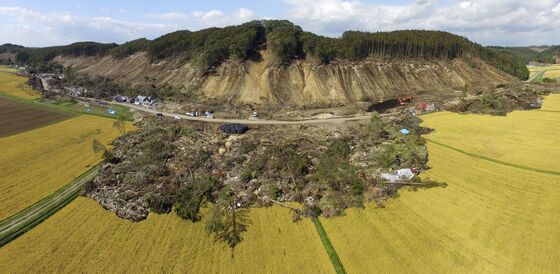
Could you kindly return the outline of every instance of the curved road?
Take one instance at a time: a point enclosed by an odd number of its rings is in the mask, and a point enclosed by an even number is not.
[[[159,111],[128,103],[124,103],[104,101],[111,104],[115,104],[125,106],[137,110],[149,113],[154,115],[161,113],[163,116],[172,118],[176,116],[184,120],[218,123],[236,123],[260,125],[295,125],[308,124],[331,123],[339,123],[349,121],[367,120],[371,118],[371,114],[369,113],[345,117],[320,118],[301,120],[295,120],[291,121],[287,120],[247,119],[230,119],[216,118],[212,119],[204,117],[193,117],[185,115],[166,112]],[[392,114],[383,114],[387,116]]]

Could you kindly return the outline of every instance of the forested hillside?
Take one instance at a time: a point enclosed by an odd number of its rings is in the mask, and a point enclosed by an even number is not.
[[[497,68],[521,79],[526,79],[529,73],[525,67],[524,60],[515,54],[509,54],[505,51],[487,48],[472,42],[465,38],[445,32],[412,30],[370,33],[366,32],[348,31],[338,38],[330,38],[303,31],[300,27],[284,20],[265,20],[263,21],[252,21],[241,25],[222,28],[210,28],[194,32],[188,31],[178,31],[164,35],[154,40],[139,39],[120,45],[89,42],[76,43],[66,46],[19,49],[17,61],[24,63],[37,63],[50,61],[59,55],[66,56],[103,56],[111,54],[114,58],[124,58],[140,51],[147,51],[152,61],[173,57],[191,63],[202,72],[207,72],[229,59],[244,61],[249,60],[259,60],[261,50],[268,49],[272,54],[275,65],[290,64],[294,59],[314,59],[321,63],[326,64],[334,60],[345,60],[358,61],[371,57],[408,59],[413,58],[428,60],[433,59],[448,59],[477,57]]]
[[[21,63],[44,63],[50,61],[59,55],[68,56],[100,56],[108,54],[112,48],[116,47],[118,44],[107,44],[92,42],[78,42],[70,45],[39,48],[24,48],[19,50],[17,54],[17,61]]]
[[[553,63],[560,63],[560,45],[558,46],[553,46],[543,52],[543,54],[547,55],[552,57]]]
[[[552,46],[542,51],[537,51],[530,47],[490,47],[501,52],[505,54],[511,55],[523,59],[525,63],[533,62],[546,63],[556,63],[560,62],[560,46]]]

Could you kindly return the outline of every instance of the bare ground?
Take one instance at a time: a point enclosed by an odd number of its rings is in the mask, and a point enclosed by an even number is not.
[[[3,137],[50,124],[61,121],[69,117],[62,114],[15,102],[6,98],[0,97],[0,137]]]

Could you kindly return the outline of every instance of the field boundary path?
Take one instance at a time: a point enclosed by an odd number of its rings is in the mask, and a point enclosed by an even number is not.
[[[535,172],[552,175],[560,176],[560,171],[547,170],[535,168],[531,167],[503,161],[491,158],[477,154],[465,151],[461,149],[445,144],[435,141],[429,139],[424,137],[426,141],[457,152],[476,158],[488,161],[506,166],[512,167],[529,171]]]
[[[544,75],[545,71],[538,71],[533,74],[533,76],[529,77],[530,78],[525,81],[528,83],[532,83],[530,82],[538,81],[542,80],[542,79]]]
[[[79,196],[82,186],[88,181],[94,178],[98,173],[100,164],[93,167],[75,179],[70,183],[25,209],[0,222],[0,248],[34,227],[55,213]]]
[[[327,234],[318,217],[312,217],[312,220],[315,226],[323,244],[328,255],[330,259],[337,274],[346,274],[346,272],[342,263],[334,247],[329,239]]]

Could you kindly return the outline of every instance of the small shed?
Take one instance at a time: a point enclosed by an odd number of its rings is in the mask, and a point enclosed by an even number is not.
[[[221,126],[220,125],[220,130],[225,133],[228,134],[243,134],[249,130],[249,128],[247,125],[243,124],[225,124]]]

